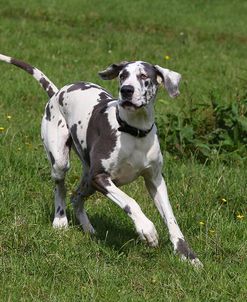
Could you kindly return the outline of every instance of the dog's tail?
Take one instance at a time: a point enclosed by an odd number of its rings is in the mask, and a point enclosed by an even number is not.
[[[15,59],[11,57],[0,54],[0,61],[3,61],[7,63],[12,64],[24,70],[30,74],[38,81],[41,86],[47,93],[49,97],[52,97],[58,90],[58,88],[38,69],[22,61]]]

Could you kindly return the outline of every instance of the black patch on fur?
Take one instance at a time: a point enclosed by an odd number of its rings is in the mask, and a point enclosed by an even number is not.
[[[56,212],[57,214],[60,210],[60,206],[59,205]]]
[[[73,141],[71,135],[67,140],[65,144],[69,149],[71,149]]]
[[[16,60],[18,59],[11,58],[11,64],[15,65],[15,66],[19,67],[27,72],[32,75],[33,75],[34,67],[33,67],[30,65],[22,61]]]
[[[50,85],[49,88],[47,92],[47,93],[50,98],[54,95],[54,91]]]
[[[119,79],[120,77],[120,82],[122,82],[128,78],[130,74],[129,71],[128,71],[124,69],[122,73],[120,74]]]
[[[49,105],[49,102],[46,107],[46,118],[45,116],[46,120],[51,121],[51,113]]]
[[[179,254],[183,255],[187,258],[191,260],[195,259],[196,257],[196,255],[192,252],[188,246],[188,244],[184,240],[180,238],[177,244],[177,249],[176,249]]]
[[[86,90],[92,88],[94,88],[101,89],[101,88],[94,84],[85,82],[77,82],[79,83],[72,84],[67,90],[68,93],[73,91],[80,90]]]
[[[114,148],[116,144],[116,130],[111,128],[108,119],[107,114],[105,113],[108,104],[112,99],[111,95],[104,91],[99,94],[98,104],[94,106],[88,125],[87,129],[86,140],[87,149],[85,151],[85,158],[88,164],[91,165],[91,171],[93,175],[104,173],[104,169],[101,164],[101,160],[109,158],[110,155]]]
[[[49,86],[50,84],[43,76],[39,81],[42,86],[46,91]]]
[[[83,158],[84,152],[83,148],[82,147],[78,138],[77,131],[77,125],[76,123],[72,125],[70,129],[70,132],[75,146],[78,154],[81,159]]]
[[[64,210],[62,209],[59,214],[61,215],[59,216],[63,216],[64,214]]]
[[[128,205],[124,207],[125,214],[126,213],[130,215],[132,214],[130,207]]]
[[[49,152],[49,156],[51,161],[52,167],[55,163],[55,159],[52,153],[53,152]]]
[[[43,77],[39,80],[40,83],[47,93],[49,97],[52,97],[54,94],[54,92],[51,86],[50,87],[50,82],[48,81]]]
[[[106,188],[108,186],[110,186],[109,177],[107,174],[103,173],[102,174],[98,174],[93,177],[92,180],[92,184],[97,190],[105,195],[109,192],[108,191]]]
[[[108,93],[106,91],[102,91],[99,95],[99,100],[101,101],[105,101],[112,100],[112,96]]]
[[[79,126],[81,123],[81,121],[78,121]]]
[[[142,64],[147,75],[155,85],[158,85],[157,78],[158,72],[156,68],[152,65],[148,63],[144,62],[142,62]]]
[[[63,106],[64,95],[65,91],[62,91],[59,95],[58,101],[61,106]]]
[[[61,118],[58,122],[58,125],[59,127],[62,122]]]

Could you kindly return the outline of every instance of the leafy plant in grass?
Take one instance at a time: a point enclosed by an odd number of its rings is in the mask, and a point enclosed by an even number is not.
[[[211,102],[214,110],[215,118],[215,129],[212,134],[212,144],[221,144],[221,149],[224,151],[233,151],[242,147],[247,144],[247,99],[246,97],[242,99],[240,98],[235,101],[228,104],[222,104],[215,98],[213,96]]]
[[[192,154],[196,155],[197,159],[202,160],[211,159],[216,156],[237,158],[246,156],[247,147],[247,96],[237,97],[236,100],[226,103],[221,100],[215,93],[211,93],[209,103],[199,104],[190,104],[189,108],[183,107],[177,102],[171,102],[166,108],[165,112],[157,115],[157,121],[162,148],[171,153],[188,158]],[[163,105],[167,105],[168,102],[164,100],[158,100]]]

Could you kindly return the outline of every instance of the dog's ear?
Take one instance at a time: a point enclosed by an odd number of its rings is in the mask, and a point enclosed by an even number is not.
[[[113,64],[111,65],[106,69],[98,73],[100,77],[104,80],[111,80],[115,78],[119,75],[120,72],[127,63],[128,65],[128,62],[127,61],[123,61],[117,64]]]
[[[174,71],[160,67],[159,65],[155,65],[155,67],[157,71],[157,80],[160,85],[162,83],[167,91],[170,97],[174,98],[180,94],[179,89],[179,83],[181,79],[181,74],[178,73]]]

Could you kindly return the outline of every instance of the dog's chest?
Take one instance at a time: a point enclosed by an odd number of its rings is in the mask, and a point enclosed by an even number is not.
[[[111,177],[118,185],[122,185],[131,182],[139,176],[143,174],[145,170],[155,163],[159,161],[160,154],[158,141],[156,135],[151,135],[147,138],[141,139],[133,137],[127,134],[122,134],[118,140],[115,148],[108,159],[102,160],[102,164]]]

